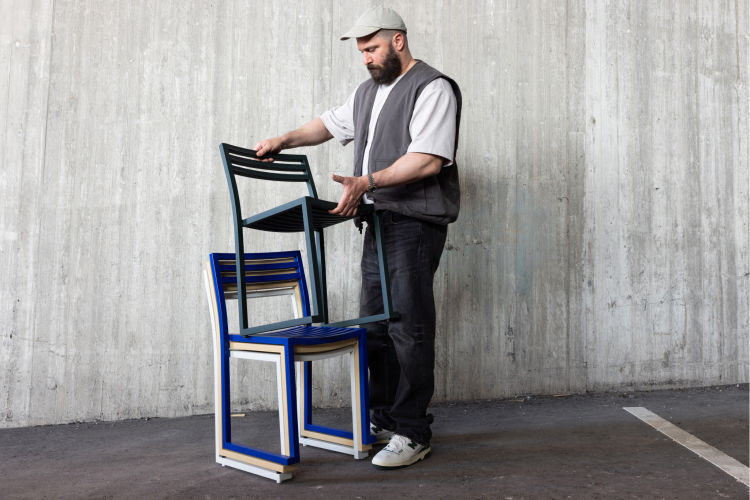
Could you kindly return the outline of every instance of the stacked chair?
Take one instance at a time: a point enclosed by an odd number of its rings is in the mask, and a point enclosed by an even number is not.
[[[366,334],[364,329],[351,326],[395,317],[391,304],[386,260],[382,245],[382,234],[379,215],[369,205],[361,205],[357,215],[373,225],[378,250],[384,310],[381,314],[331,323],[328,314],[323,230],[330,226],[352,218],[328,214],[336,203],[319,199],[306,156],[281,154],[268,157],[274,161],[260,161],[253,150],[222,144],[220,148],[232,204],[235,239],[235,253],[212,253],[204,273],[214,334],[216,407],[216,459],[218,463],[280,481],[291,479],[294,465],[300,461],[299,444],[308,445],[350,454],[357,459],[367,456],[374,440],[369,431],[369,415]],[[232,441],[229,358],[275,362],[279,404],[280,454]],[[316,425],[312,421],[312,362],[335,356],[349,357],[352,404],[352,432]],[[262,181],[306,183],[309,195],[247,218],[243,218],[236,176]],[[245,228],[276,232],[304,232],[310,278],[306,281],[301,252],[297,251],[258,253],[245,253],[243,232]],[[248,298],[287,295],[291,297],[293,314],[290,319],[249,327]],[[227,300],[237,300],[238,332],[228,332]]]

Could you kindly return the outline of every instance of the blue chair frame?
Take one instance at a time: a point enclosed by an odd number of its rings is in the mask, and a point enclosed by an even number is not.
[[[367,371],[366,331],[362,328],[298,325],[285,329],[246,335],[229,333],[228,328],[226,298],[240,298],[236,267],[236,255],[229,253],[212,253],[210,257],[206,274],[209,301],[214,313],[218,357],[217,418],[217,462],[282,481],[291,478],[292,465],[300,461],[299,444],[306,444],[353,454],[357,458],[365,458],[375,438],[369,432],[369,393]],[[238,444],[232,441],[229,359],[234,354],[251,359],[270,360],[277,356],[281,372],[279,388],[279,405],[285,429],[282,428],[282,454]],[[312,360],[348,353],[352,353],[352,396],[353,432],[312,424]],[[263,295],[271,291],[289,289],[297,296],[298,316],[310,317],[309,300],[301,254],[297,251],[245,254],[242,258],[246,285],[245,295],[256,293]],[[295,399],[297,385],[295,363],[301,360],[299,400]]]

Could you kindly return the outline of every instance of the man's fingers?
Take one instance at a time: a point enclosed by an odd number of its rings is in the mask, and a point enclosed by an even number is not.
[[[256,152],[256,156],[259,158],[263,156],[268,153],[273,152],[270,144],[266,141],[261,141],[253,148]],[[268,162],[272,162],[274,158],[264,158],[260,161]]]
[[[329,211],[329,213],[335,215],[339,215],[348,217],[356,215],[357,211],[357,204],[353,204],[350,202],[342,200],[335,208]]]
[[[359,198],[354,193],[352,181],[356,178],[352,177],[346,177],[335,174],[331,175],[332,180],[343,185],[344,187],[344,191],[337,206],[328,213],[350,217],[356,215],[359,203]]]
[[[343,208],[341,201],[335,208],[329,211],[330,214],[337,215],[343,215],[344,206]]]

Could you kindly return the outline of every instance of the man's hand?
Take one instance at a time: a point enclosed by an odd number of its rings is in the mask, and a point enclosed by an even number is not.
[[[329,211],[329,213],[349,217],[356,215],[358,211],[358,207],[361,201],[362,197],[367,191],[369,187],[369,182],[367,176],[355,177],[345,177],[333,174],[332,180],[343,185],[344,190],[337,207]]]
[[[280,137],[268,139],[258,142],[253,149],[255,149],[257,157],[261,157],[267,154],[273,154],[278,152],[283,149],[283,143]],[[261,160],[264,161],[273,161],[272,157]]]

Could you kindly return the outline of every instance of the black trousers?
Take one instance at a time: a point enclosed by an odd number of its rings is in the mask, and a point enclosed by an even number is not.
[[[434,391],[435,308],[433,290],[433,278],[439,264],[447,234],[447,227],[429,223],[385,210],[383,214],[383,236],[389,271],[393,309],[400,314],[399,319],[362,325],[367,329],[370,381],[370,402],[372,423],[405,436],[421,444],[430,444],[432,416],[425,413]],[[360,316],[382,313],[383,308],[376,247],[372,227],[366,231],[361,265],[362,273],[362,286],[360,306]]]

